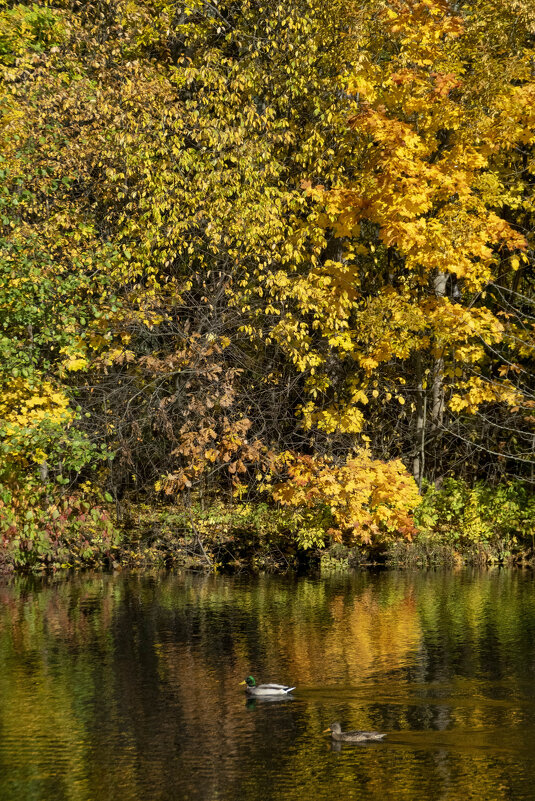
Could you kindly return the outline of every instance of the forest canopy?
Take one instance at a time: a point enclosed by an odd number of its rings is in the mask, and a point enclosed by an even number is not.
[[[527,534],[533,525],[534,430],[535,8],[529,0],[476,0],[464,4],[435,0],[274,0],[66,0],[24,4],[0,1],[1,144],[0,379],[0,525],[5,547],[25,548],[46,564],[53,545],[73,527],[90,557],[95,536],[112,548],[123,504],[193,505],[264,503],[287,517],[301,548],[338,541],[369,545],[405,537],[455,519],[439,509],[441,486],[458,499],[469,537],[491,536],[499,508],[512,513],[503,530]],[[487,504],[487,523],[472,509]]]

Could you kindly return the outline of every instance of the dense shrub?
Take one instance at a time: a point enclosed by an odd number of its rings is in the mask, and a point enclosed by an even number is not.
[[[55,487],[25,485],[23,491],[0,483],[0,536],[2,563],[3,569],[39,570],[98,565],[105,565],[113,561],[115,549],[119,546],[121,537],[114,525],[109,512],[97,503],[92,504],[79,492],[75,494],[60,494]]]
[[[494,546],[498,544],[513,550],[522,547],[533,547],[535,511],[535,495],[524,483],[513,481],[492,486],[479,482],[472,486],[462,480],[447,478],[439,489],[431,485],[427,487],[422,502],[415,515],[415,522],[421,535],[431,537],[438,543],[464,548],[480,544]]]

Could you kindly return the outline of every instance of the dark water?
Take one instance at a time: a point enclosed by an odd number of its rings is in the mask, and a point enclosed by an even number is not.
[[[535,799],[535,585],[531,573],[497,571],[488,573],[366,573],[334,578],[236,578],[187,575],[93,575],[55,582],[15,579],[0,585],[0,801],[167,801],[355,799],[449,799]],[[259,679],[298,684],[292,701],[247,703],[239,683],[250,672]],[[375,728],[388,733],[384,743],[333,747],[322,729],[336,719],[346,728]]]

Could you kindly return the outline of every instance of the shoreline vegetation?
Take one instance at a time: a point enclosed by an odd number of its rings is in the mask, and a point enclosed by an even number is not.
[[[332,541],[327,522],[316,521],[316,541],[310,542],[308,530],[301,530],[302,516],[264,503],[191,503],[188,507],[124,502],[118,507],[104,506],[87,509],[83,501],[76,499],[42,508],[42,514],[36,513],[35,498],[19,520],[13,518],[0,552],[0,572],[39,572],[101,567],[105,569],[176,567],[210,571],[286,572],[306,569],[325,572],[370,567],[422,568],[501,565],[526,567],[535,565],[533,518],[533,500],[526,497],[525,488],[519,483],[496,489],[480,485],[474,489],[450,479],[440,491],[430,487],[415,515],[416,529],[413,537],[392,536],[382,542],[370,541],[367,545]],[[5,521],[6,513],[0,502],[0,520]]]
[[[187,0],[50,0],[39,2],[0,2],[0,570],[32,570],[177,564],[220,570],[332,569],[355,564],[531,564],[535,551],[535,13],[534,0],[330,0]]]

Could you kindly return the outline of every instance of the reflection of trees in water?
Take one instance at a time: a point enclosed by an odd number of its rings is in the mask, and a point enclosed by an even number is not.
[[[387,798],[394,779],[402,797],[455,797],[455,787],[469,774],[472,798],[484,797],[492,783],[509,787],[503,776],[507,759],[495,759],[496,731],[502,729],[505,746],[516,726],[531,726],[530,706],[512,705],[504,696],[520,696],[532,665],[535,606],[530,583],[519,572],[478,576],[393,573],[363,574],[326,580],[267,578],[252,579],[205,576],[83,576],[50,585],[17,579],[0,589],[0,670],[2,742],[15,744],[0,749],[0,774],[17,751],[16,764],[9,766],[10,783],[1,796],[8,801],[33,781],[42,791],[38,799],[114,798],[144,800],[180,797],[178,789],[188,786],[191,799],[320,797],[332,777],[352,798],[357,787],[371,798]],[[319,732],[334,715],[350,726],[406,733],[403,746],[392,733],[384,748],[332,753]],[[260,679],[297,682],[295,701],[249,708],[237,683],[251,670]]]

